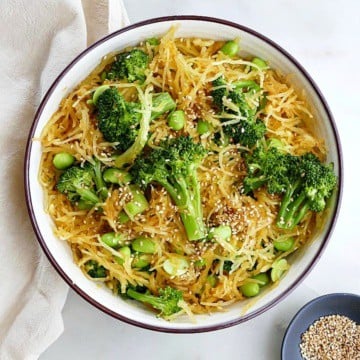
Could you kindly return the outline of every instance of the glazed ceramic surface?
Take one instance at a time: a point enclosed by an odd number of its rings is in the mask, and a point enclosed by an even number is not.
[[[295,316],[289,325],[282,344],[282,360],[303,360],[300,350],[301,337],[303,333],[307,331],[310,325],[311,325],[322,317],[332,315],[338,315],[345,316],[358,324],[360,323],[360,296],[354,294],[340,293],[335,293],[326,295],[316,298],[303,306]]]
[[[328,241],[335,222],[340,201],[341,189],[341,171],[342,167],[340,146],[335,125],[326,103],[317,87],[301,65],[286,52],[270,40],[252,30],[230,22],[212,18],[184,16],[153,19],[130,26],[110,35],[96,43],[77,57],[58,77],[44,98],[37,113],[29,138],[27,149],[25,167],[25,185],[30,217],[40,244],[53,265],[68,284],[94,306],[117,318],[136,325],[160,331],[175,332],[196,332],[214,330],[230,326],[249,319],[272,307],[296,287],[315,264]],[[41,155],[41,147],[39,142],[30,140],[40,136],[41,131],[51,116],[57,109],[61,100],[98,65],[102,57],[109,53],[119,51],[128,46],[132,46],[147,38],[163,35],[172,26],[179,26],[176,35],[180,37],[197,37],[221,40],[240,38],[241,50],[244,54],[252,54],[267,60],[272,68],[278,69],[285,74],[291,74],[292,80],[299,91],[304,91],[313,111],[315,122],[310,124],[313,129],[325,142],[329,151],[327,160],[334,163],[335,172],[339,177],[339,189],[335,192],[326,215],[326,222],[324,228],[308,246],[292,256],[289,260],[292,266],[279,285],[262,296],[245,312],[247,301],[235,304],[223,312],[206,315],[196,316],[195,324],[184,316],[171,323],[158,318],[151,312],[133,301],[126,301],[113,295],[108,289],[88,280],[73,261],[71,252],[66,242],[54,237],[53,224],[49,216],[44,212],[43,191],[37,179]]]

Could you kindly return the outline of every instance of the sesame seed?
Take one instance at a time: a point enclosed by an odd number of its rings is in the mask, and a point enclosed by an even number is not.
[[[306,332],[302,334],[300,347],[302,356],[306,360],[336,359],[341,360],[360,360],[360,326],[346,316],[336,315],[330,315],[322,317],[311,325]]]

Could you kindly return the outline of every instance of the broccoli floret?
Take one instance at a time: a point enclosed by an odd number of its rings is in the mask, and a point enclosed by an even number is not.
[[[138,292],[132,288],[127,289],[127,296],[138,301],[151,305],[155,309],[160,310],[159,316],[166,317],[181,311],[181,307],[179,305],[179,301],[183,300],[183,296],[182,292],[169,286],[159,290],[159,296],[152,295]]]
[[[233,262],[229,260],[225,260],[227,261],[224,261],[223,268],[224,271],[229,272],[231,271],[233,264]]]
[[[197,176],[197,169],[206,153],[206,151],[201,144],[195,142],[189,137],[181,136],[176,138],[168,139],[163,140],[157,148],[153,149],[149,152],[138,157],[130,171],[133,179],[139,186],[143,188],[152,183],[157,183],[165,188],[178,208],[189,240],[197,240],[206,237],[206,231],[203,219],[200,192],[200,185]]]
[[[336,177],[334,173],[332,164],[323,164],[313,153],[307,153],[299,158],[297,169],[292,169],[293,173],[297,172],[298,176],[298,180],[292,183],[287,189],[283,197],[278,216],[277,224],[279,228],[291,229],[301,221],[309,210],[316,212],[322,212],[326,206],[326,201],[331,195],[336,185],[337,181]]]
[[[273,146],[270,147],[259,144],[253,151],[251,154],[244,155],[247,167],[248,173],[243,182],[243,192],[247,194],[266,184],[268,192],[271,194],[284,192],[290,182],[296,181],[297,173],[293,173],[290,169],[296,169],[298,158],[285,153]]]
[[[77,204],[80,209],[88,209],[100,203],[108,197],[108,190],[103,179],[101,163],[96,157],[90,162],[86,162],[83,166],[75,165],[67,169],[60,177],[56,186],[58,190],[66,195],[70,201]]]
[[[107,275],[106,268],[99,264],[97,261],[93,260],[88,260],[84,265],[85,270],[91,278],[105,278]]]
[[[151,105],[152,111],[151,116],[145,116],[141,113],[142,103],[127,102],[115,87],[109,87],[99,95],[95,104],[97,111],[98,126],[104,137],[107,141],[117,143],[116,147],[122,154],[115,161],[116,166],[120,167],[125,163],[131,163],[142,150],[146,143],[149,131],[150,121],[154,119],[168,111],[173,110],[177,105],[168,93],[159,93],[152,96],[152,101]]]
[[[244,185],[243,192],[248,193],[264,185],[266,186],[269,193],[278,194],[282,195],[282,198],[277,218],[277,227],[285,229],[292,229],[303,220],[308,211],[320,212],[324,210],[326,206],[326,201],[331,195],[336,185],[337,181],[331,164],[323,164],[313,153],[308,153],[301,156],[297,156],[285,153],[275,147],[266,147],[258,146],[251,155],[248,155],[245,159],[248,169],[248,173],[244,180]]]
[[[58,190],[66,195],[71,202],[82,201],[89,205],[94,206],[100,202],[100,198],[96,195],[95,184],[93,174],[90,168],[82,168],[78,166],[72,166],[66,170],[60,177],[56,186]]]
[[[229,125],[224,125],[223,130],[224,134],[227,135],[232,142],[237,143],[250,148],[254,146],[257,142],[259,140],[265,135],[266,131],[266,127],[264,123],[259,119],[252,121],[244,120],[240,120],[237,124]]]
[[[129,83],[137,80],[142,84],[146,78],[145,71],[148,66],[149,61],[149,57],[146,53],[139,49],[134,49],[130,51],[122,53],[117,55],[115,60],[110,69],[107,73],[107,78],[111,80],[127,79]]]
[[[215,106],[222,116],[222,122],[230,121],[232,123],[223,125],[223,133],[231,142],[243,145],[251,148],[265,135],[266,127],[264,123],[255,116],[258,109],[261,106],[259,97],[259,104],[258,108],[250,106],[247,100],[247,94],[261,94],[259,85],[252,81],[245,81],[229,84],[222,76],[212,81],[213,88],[211,95]]]
[[[213,89],[211,93],[212,99],[213,97],[213,102],[220,111],[224,110],[223,98],[227,96],[229,92],[228,85],[225,81],[222,75],[212,82]]]
[[[122,152],[128,149],[134,142],[138,134],[142,115],[139,111],[141,107],[140,104],[127,102],[123,98],[116,88],[112,87],[103,92],[98,98],[96,105],[97,111],[98,126],[106,141],[117,143],[116,148]]]

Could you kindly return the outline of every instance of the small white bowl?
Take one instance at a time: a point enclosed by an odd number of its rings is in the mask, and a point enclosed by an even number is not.
[[[334,227],[340,203],[342,176],[342,161],[340,144],[334,120],[320,91],[304,68],[290,55],[271,40],[246,27],[220,19],[197,16],[172,16],[152,19],[126,27],[100,40],[84,51],[71,62],[57,78],[45,96],[36,114],[28,139],[25,163],[25,186],[28,209],[35,233],[45,253],[57,271],[72,288],[85,299],[99,309],[114,317],[129,323],[154,330],[169,332],[200,332],[220,329],[246,321],[264,312],[276,304],[292,291],[304,278],[314,266],[324,249]],[[68,244],[54,236],[53,224],[49,216],[44,212],[43,191],[37,179],[41,156],[41,146],[39,142],[31,140],[40,136],[41,131],[52,115],[57,109],[62,99],[96,67],[104,55],[135,45],[148,38],[160,36],[167,32],[172,25],[180,25],[176,36],[183,37],[197,37],[221,40],[240,38],[241,50],[267,60],[272,68],[278,69],[285,74],[292,74],[294,83],[297,88],[305,91],[317,121],[313,126],[314,131],[324,139],[329,151],[327,160],[334,163],[334,168],[339,180],[339,185],[332,198],[324,229],[306,249],[295,254],[290,258],[291,268],[276,288],[268,291],[245,314],[244,311],[247,301],[237,303],[229,307],[226,312],[220,312],[209,315],[197,315],[195,324],[184,317],[172,322],[157,318],[153,313],[140,306],[134,301],[126,301],[112,294],[108,289],[88,280],[74,262]]]

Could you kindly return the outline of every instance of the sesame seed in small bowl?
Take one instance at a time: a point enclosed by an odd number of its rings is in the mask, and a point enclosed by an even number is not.
[[[360,360],[360,295],[341,293],[335,293],[322,296],[314,299],[302,307],[294,317],[287,328],[282,345],[282,360],[322,360],[326,359],[333,360]]]

